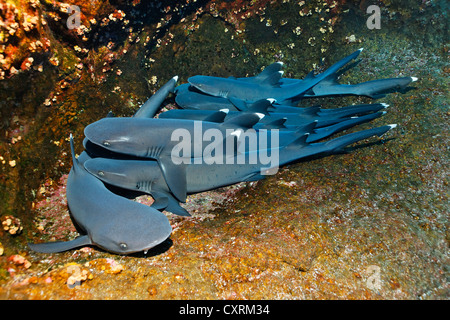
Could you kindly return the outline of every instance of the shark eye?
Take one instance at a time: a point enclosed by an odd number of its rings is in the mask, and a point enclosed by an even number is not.
[[[109,142],[105,140],[104,142],[103,140],[103,145],[106,146],[110,146],[110,143]]]
[[[102,171],[98,171],[98,175],[100,176],[104,176],[104,172]]]
[[[120,243],[119,245],[120,249],[125,250],[126,250],[128,246],[127,245],[126,243]]]

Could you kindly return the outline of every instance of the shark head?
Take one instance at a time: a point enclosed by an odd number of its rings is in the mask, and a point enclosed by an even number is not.
[[[159,184],[163,183],[163,177],[157,162],[150,160],[123,160],[100,158],[94,158],[85,162],[84,166],[87,171],[104,182],[125,189],[150,193],[152,184]]]
[[[123,255],[139,252],[145,252],[166,240],[170,235],[172,229],[168,220],[164,214],[153,208],[147,206],[127,199],[122,199],[129,202],[129,206],[123,208],[119,206],[119,208],[127,210],[125,215],[124,212],[117,212],[119,218],[111,219],[102,221],[102,223],[91,236],[93,244],[110,252]]]
[[[157,136],[153,137],[148,132],[149,128],[147,123],[143,123],[147,120],[152,120],[154,119],[132,118],[104,118],[87,126],[84,131],[86,138],[91,142],[108,150],[124,154],[136,156],[146,156],[148,151],[145,145],[144,141],[152,143],[154,139],[155,144],[158,144]]]

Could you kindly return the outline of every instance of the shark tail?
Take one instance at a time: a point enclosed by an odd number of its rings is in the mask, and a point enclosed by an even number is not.
[[[307,138],[311,135],[307,133],[295,140],[283,149],[280,153],[280,164],[284,164],[312,156],[326,154],[330,154],[342,152],[344,148],[354,143],[374,136],[378,136],[380,137],[388,131],[396,127],[397,125],[393,124],[352,133],[324,142],[318,143],[308,143]]]
[[[396,123],[391,125],[388,125],[361,131],[348,134],[341,137],[336,138],[326,142],[323,145],[323,152],[330,153],[340,152],[344,150],[344,148],[354,143],[371,137],[376,136],[380,137],[390,130],[396,127]]]
[[[138,118],[153,118],[161,108],[163,102],[172,91],[172,94],[175,90],[175,87],[179,76],[174,76],[165,84],[152,96],[137,110],[133,117]]]
[[[377,112],[359,117],[353,117],[348,119],[344,119],[340,122],[336,124],[329,126],[315,129],[314,132],[309,135],[307,139],[307,142],[311,143],[328,137],[334,134],[350,128],[360,124],[368,122],[380,117],[387,112]]]
[[[361,48],[356,51],[337,62],[331,66],[320,75],[322,80],[323,79],[329,77],[335,74],[343,67],[351,61],[357,58],[359,55],[363,50],[363,48]]]
[[[365,104],[348,106],[340,108],[332,109],[320,109],[318,115],[322,118],[341,118],[350,117],[358,115],[363,115],[379,111],[388,107],[390,105],[383,103],[379,103],[375,104]]]
[[[92,243],[90,239],[87,235],[82,235],[70,241],[59,241],[43,243],[28,243],[29,247],[34,251],[44,253],[52,253],[61,252],[88,245],[91,245]]]
[[[335,63],[323,72],[314,77],[313,72],[311,72],[306,76],[304,80],[296,83],[287,85],[283,88],[285,91],[285,96],[279,101],[284,103],[289,100],[294,100],[300,98],[306,94],[312,88],[320,82],[327,79],[332,79],[337,77],[337,72],[343,67],[351,61],[357,58],[363,49],[361,48],[346,57]]]
[[[354,85],[352,90],[354,95],[365,96],[375,99],[383,97],[388,93],[400,92],[404,91],[409,84],[418,79],[413,77],[403,77],[399,78],[395,78],[381,79],[369,81]]]

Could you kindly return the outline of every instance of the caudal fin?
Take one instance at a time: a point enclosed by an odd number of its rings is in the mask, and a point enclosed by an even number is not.
[[[353,90],[354,94],[361,96],[367,96],[376,99],[383,97],[388,93],[403,92],[407,89],[407,87],[410,83],[415,81],[418,78],[410,77],[402,77],[400,78],[395,78],[381,79],[364,82],[353,86]]]
[[[70,241],[59,241],[43,243],[28,243],[29,247],[34,251],[44,253],[52,253],[61,252],[88,245],[91,245],[92,243],[90,239],[87,235],[82,235]]]
[[[160,109],[163,102],[172,91],[172,94],[175,90],[175,87],[179,76],[174,76],[165,84],[154,94],[137,110],[133,117],[138,118],[153,118]]]
[[[363,115],[378,111],[386,108],[390,105],[383,103],[378,103],[374,104],[369,104],[353,105],[340,108],[330,109],[320,109],[319,116],[324,119],[332,119],[350,117],[358,115]]]
[[[296,140],[284,148],[280,154],[280,164],[285,164],[289,162],[316,155],[337,153],[341,151],[346,147],[356,142],[375,136],[381,136],[391,129],[397,126],[394,124],[352,133],[336,138],[326,142],[316,143],[307,143],[308,134]]]
[[[342,121],[333,125],[315,129],[314,133],[313,133],[308,137],[307,141],[310,143],[326,138],[334,134],[350,128],[360,124],[368,122],[381,116],[385,114],[385,112],[379,112],[357,117],[353,117],[349,119],[342,119]]]
[[[321,80],[331,76],[333,74],[337,72],[343,67],[351,61],[357,58],[359,55],[363,50],[363,48],[361,48],[356,51],[337,62],[324,71],[324,72],[317,76],[316,77],[317,79],[320,75],[320,78]]]
[[[291,93],[279,100],[296,99],[303,96],[303,95],[307,94],[308,90],[316,85],[323,80],[333,78],[338,71],[352,60],[356,59],[363,49],[361,48],[344,58],[337,62],[321,73],[314,77],[311,72],[303,81],[288,85],[283,88]]]
[[[330,152],[330,153],[342,151],[346,147],[354,143],[368,138],[374,136],[378,136],[380,137],[388,131],[396,127],[396,124],[393,124],[384,126],[370,129],[352,133],[331,140],[324,143],[324,152]]]

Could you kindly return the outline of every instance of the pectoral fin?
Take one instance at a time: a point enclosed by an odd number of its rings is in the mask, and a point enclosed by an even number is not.
[[[230,97],[226,98],[229,100],[232,105],[236,107],[239,111],[243,111],[247,110],[247,106],[245,102],[245,101],[242,100],[237,98]]]
[[[92,242],[88,235],[84,235],[76,238],[76,239],[69,241],[61,241],[42,243],[28,243],[29,247],[33,250],[37,252],[46,253],[53,253],[65,251],[70,250],[75,248],[92,244]]]
[[[155,202],[167,202],[167,204],[164,208],[158,209],[161,210],[165,210],[174,214],[182,216],[190,216],[189,212],[185,209],[180,206],[178,201],[169,193],[165,191],[152,191],[151,195],[155,200]]]
[[[181,202],[186,202],[187,187],[186,174],[186,168],[184,163],[176,164],[172,161],[171,157],[160,157],[158,161],[160,167],[166,182],[174,196]]]
[[[168,207],[169,203],[169,201],[167,197],[157,197],[159,198],[154,197],[154,203],[150,206],[158,210],[163,210]],[[151,193],[152,195],[153,197],[153,193]]]

